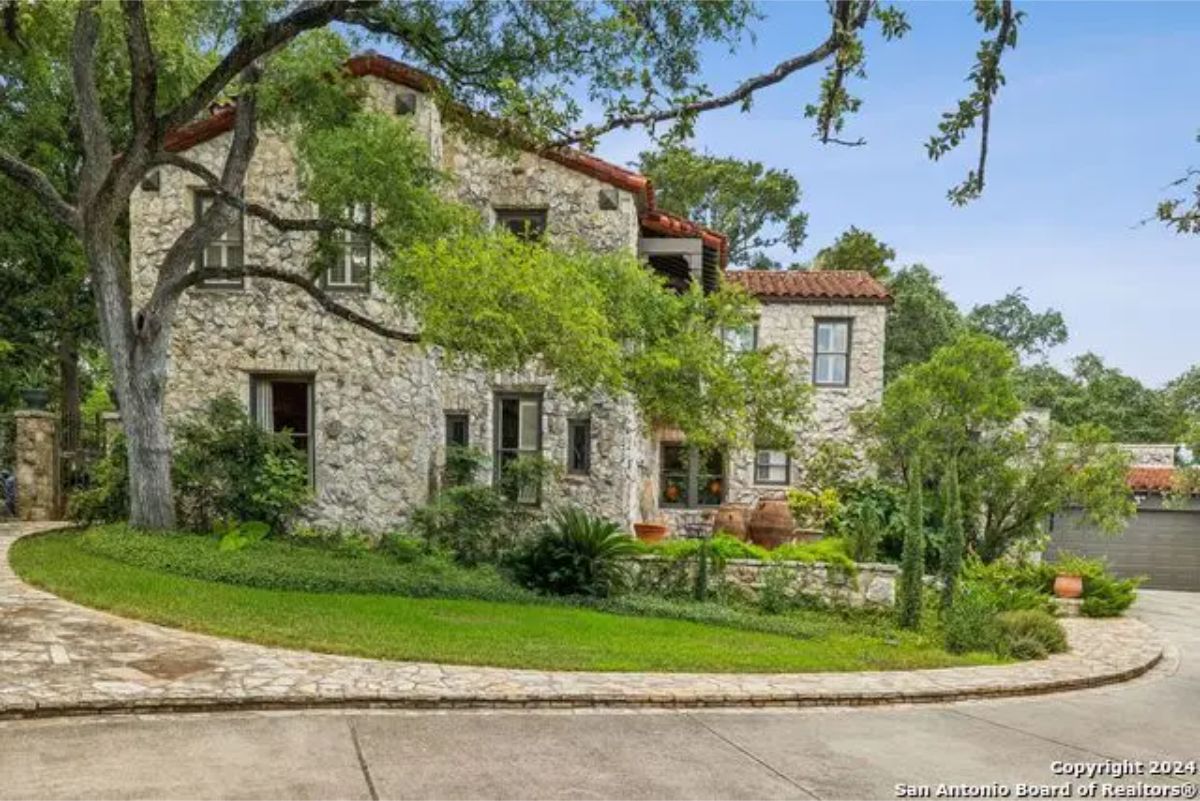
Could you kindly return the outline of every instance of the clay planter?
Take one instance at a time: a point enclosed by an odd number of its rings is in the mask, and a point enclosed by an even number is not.
[[[748,532],[751,540],[756,544],[769,549],[795,540],[795,524],[786,500],[762,499],[751,514],[748,523]]]
[[[1053,589],[1054,595],[1059,598],[1070,599],[1076,599],[1081,597],[1083,593],[1083,583],[1082,576],[1078,575],[1061,574],[1055,577]]]
[[[748,533],[748,520],[751,511],[748,504],[732,503],[726,503],[719,507],[714,517],[712,530],[713,534],[724,533],[729,534],[741,540],[747,539]]]
[[[666,524],[656,523],[635,523],[633,527],[636,535],[641,542],[650,543],[655,543],[660,541],[668,535],[669,529]]]

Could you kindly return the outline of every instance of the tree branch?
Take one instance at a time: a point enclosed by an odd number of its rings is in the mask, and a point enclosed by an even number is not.
[[[84,153],[84,162],[79,201],[81,209],[91,209],[94,195],[109,171],[113,155],[105,117],[102,109],[94,70],[96,45],[98,40],[100,23],[96,9],[98,5],[97,0],[90,0],[81,4],[77,10],[72,42],[72,74],[74,98],[78,116]]]
[[[81,220],[77,210],[65,201],[44,173],[5,151],[0,149],[0,172],[33,194],[53,218],[78,233],[81,229]]]
[[[999,82],[999,66],[1003,52],[1011,37],[1014,24],[1014,14],[1011,0],[1002,0],[1002,20],[996,37],[992,46],[992,56],[994,60],[995,72],[986,83],[981,112],[981,135],[980,150],[977,171],[977,181],[978,191],[982,193],[985,183],[985,173],[989,144],[990,120],[992,104]]]
[[[164,151],[157,154],[153,163],[176,167],[200,178],[219,200],[240,210],[245,214],[262,220],[281,232],[312,232],[322,234],[330,234],[340,230],[369,235],[374,243],[382,249],[390,251],[391,245],[377,230],[368,224],[319,217],[313,218],[296,218],[283,216],[263,204],[245,200],[242,196],[225,190],[215,173],[202,164],[177,153]]]
[[[303,290],[329,313],[384,338],[418,344],[421,340],[418,334],[388,327],[336,301],[312,279],[302,274],[283,269],[247,266],[242,268],[204,268],[191,271],[172,282],[171,292],[176,295],[189,288],[205,281],[223,279],[228,280],[246,277],[258,277],[295,286]]]
[[[215,68],[176,106],[159,117],[159,130],[169,131],[189,122],[206,109],[235,77],[262,56],[287,43],[304,31],[322,27],[351,13],[378,4],[378,0],[327,0],[323,2],[306,2],[287,15],[238,41]]]
[[[133,123],[133,150],[144,149],[154,141],[158,133],[156,113],[157,83],[157,65],[150,37],[143,3],[138,0],[122,0],[122,10],[124,15],[127,47],[131,66],[130,99],[131,118]]]
[[[835,31],[819,45],[807,52],[781,62],[770,71],[745,80],[729,93],[660,110],[619,116],[571,133],[553,144],[560,146],[567,146],[589,141],[614,130],[654,124],[729,106],[748,101],[756,91],[779,83],[794,73],[822,62],[838,51],[842,38],[835,26]],[[874,4],[873,0],[867,0],[850,22],[849,31],[861,29],[870,18],[870,11]]]

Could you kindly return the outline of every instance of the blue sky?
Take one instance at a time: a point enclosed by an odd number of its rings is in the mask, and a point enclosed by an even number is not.
[[[810,219],[809,238],[799,258],[807,258],[851,224],[873,231],[897,250],[900,263],[922,262],[941,275],[950,294],[963,307],[993,300],[1020,285],[1036,308],[1052,306],[1064,312],[1071,340],[1052,354],[1052,361],[1065,366],[1073,355],[1090,350],[1143,381],[1159,385],[1200,360],[1200,237],[1181,237],[1139,221],[1152,212],[1167,183],[1200,158],[1196,55],[1200,50],[1200,3],[1027,3],[1018,48],[1006,55],[1007,82],[994,111],[987,187],[984,197],[965,209],[950,206],[944,195],[975,161],[975,141],[936,165],[926,158],[923,145],[941,114],[960,98],[980,35],[967,3],[924,3],[905,6],[914,29],[898,43],[868,39],[868,80],[855,85],[865,107],[848,125],[847,137],[865,136],[867,147],[842,148],[817,144],[802,109],[815,95],[819,72],[801,73],[759,95],[749,114],[730,109],[706,115],[699,124],[695,146],[713,153],[755,159],[792,172],[801,182]],[[756,43],[745,43],[736,54],[713,50],[706,59],[705,78],[718,91],[813,44],[825,35],[824,3],[765,3]],[[621,132],[602,139],[597,154],[619,163],[630,163],[647,143],[642,133]]]

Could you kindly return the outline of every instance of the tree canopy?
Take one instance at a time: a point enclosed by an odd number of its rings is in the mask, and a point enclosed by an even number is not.
[[[822,270],[862,270],[881,280],[889,278],[892,272],[892,263],[896,256],[894,249],[878,239],[871,232],[852,226],[845,231],[830,245],[819,250],[810,268]]]
[[[766,252],[780,244],[794,252],[804,243],[808,215],[799,210],[801,193],[798,181],[786,170],[767,168],[760,162],[701,154],[679,144],[656,151],[642,152],[638,168],[653,181],[657,206],[663,210],[691,219],[728,236],[730,264],[760,269],[779,267],[778,262]]]

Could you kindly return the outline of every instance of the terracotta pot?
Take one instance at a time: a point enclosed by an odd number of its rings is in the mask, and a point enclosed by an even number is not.
[[[635,523],[633,527],[636,535],[641,542],[651,543],[655,543],[660,541],[668,535],[669,529],[666,524],[656,523],[646,523]]]
[[[748,537],[748,519],[751,511],[748,504],[734,503],[726,503],[719,507],[713,519],[713,534],[726,533],[743,540]]]
[[[786,500],[764,499],[759,501],[749,518],[748,531],[750,538],[753,542],[767,548],[772,548],[795,539],[794,529],[795,524]]]
[[[1080,598],[1083,593],[1083,583],[1082,576],[1078,575],[1061,574],[1055,577],[1053,589],[1055,597],[1070,599]]]

